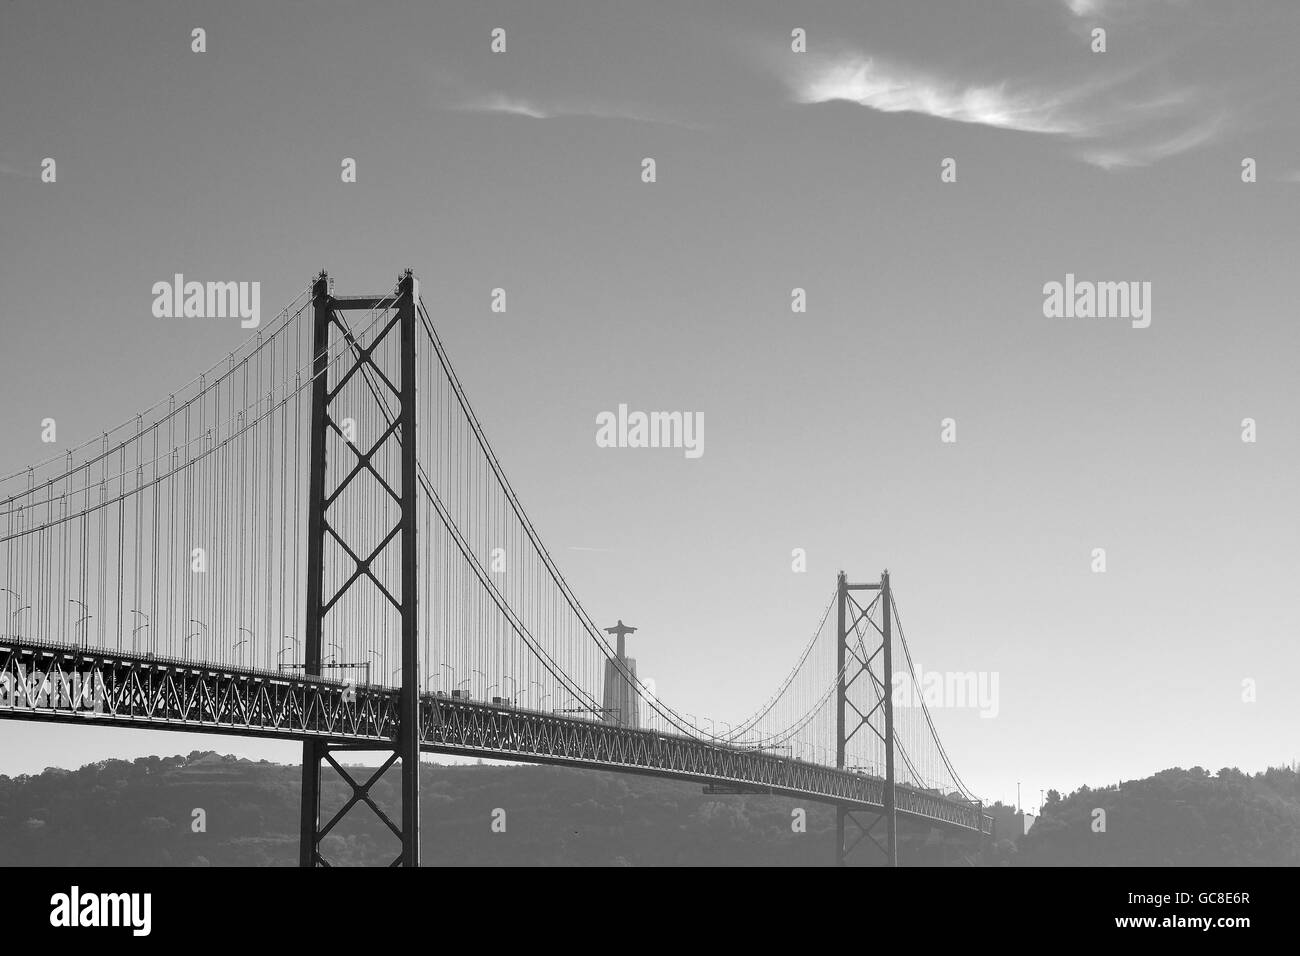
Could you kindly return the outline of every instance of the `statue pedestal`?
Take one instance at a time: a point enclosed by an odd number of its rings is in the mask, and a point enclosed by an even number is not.
[[[636,660],[631,658],[623,658],[621,667],[613,660],[606,660],[604,667],[603,700],[603,720],[607,723],[636,728],[640,727],[639,720],[639,696],[635,690],[636,668]]]

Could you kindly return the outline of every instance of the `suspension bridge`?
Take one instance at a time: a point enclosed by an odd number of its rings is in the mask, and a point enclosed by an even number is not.
[[[419,865],[419,761],[425,752],[634,772],[700,782],[712,793],[771,793],[833,804],[837,812],[836,863],[875,848],[886,863],[897,864],[899,822],[985,843],[993,822],[957,775],[925,705],[894,707],[891,690],[896,672],[917,681],[888,574],[860,583],[840,574],[812,632],[791,643],[798,655],[781,684],[735,726],[702,720],[673,707],[639,676],[619,645],[584,610],[530,521],[478,421],[409,270],[384,294],[339,296],[324,271],[275,318],[219,363],[155,406],[76,448],[0,478],[0,718],[255,736],[303,742],[300,864],[329,865],[321,844],[347,814],[365,804],[387,825],[399,847],[393,865]],[[369,794],[375,779],[399,766],[401,814],[388,815]],[[387,760],[364,780],[338,758],[349,751],[386,751]],[[333,770],[351,795],[332,813],[322,803],[323,780]]]

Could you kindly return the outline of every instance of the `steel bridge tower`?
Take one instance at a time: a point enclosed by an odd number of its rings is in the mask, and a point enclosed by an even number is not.
[[[394,536],[400,540],[400,599],[381,588],[400,614],[401,682],[398,710],[398,734],[391,756],[365,782],[357,782],[332,755],[339,750],[375,750],[375,745],[343,745],[309,740],[303,744],[300,844],[300,866],[329,865],[320,852],[320,842],[355,805],[365,802],[401,841],[401,852],[392,865],[419,866],[419,829],[420,708],[417,630],[417,564],[416,349],[418,286],[411,269],[401,276],[396,297],[336,297],[331,294],[329,278],[323,270],[313,284],[313,366],[307,528],[306,622],[304,667],[307,677],[322,677],[322,644],[325,618],[343,595],[366,575],[378,584],[371,565]],[[399,518],[375,551],[363,557],[364,544],[346,541],[328,520],[328,506],[367,470],[392,492],[392,476],[381,476],[371,461],[390,437],[400,443]],[[392,391],[400,404],[396,417],[366,452],[345,440],[356,461],[329,462],[327,453],[330,430],[343,435],[330,409],[346,382],[357,375]],[[395,309],[395,315],[366,346],[357,341],[336,312],[344,310]],[[401,761],[401,823],[396,825],[374,802],[368,791],[393,764]],[[329,822],[321,823],[322,762],[328,763],[351,789],[351,796]],[[356,567],[334,595],[324,595],[326,535],[334,538]],[[394,333],[399,337],[398,384],[374,360],[375,349]],[[335,344],[344,343],[351,363],[340,368],[333,390],[330,385],[332,327]],[[327,471],[344,467],[334,491],[326,493]]]
[[[891,604],[889,572],[884,570],[878,583],[850,584],[844,572],[839,572],[837,583],[837,661],[836,718],[836,767],[841,770],[846,769],[846,744],[866,727],[883,742],[885,751],[885,777],[881,812],[868,822],[864,822],[865,811],[851,810],[843,804],[837,804],[836,845],[836,864],[843,866],[852,852],[866,838],[884,854],[888,866],[897,866],[897,832],[895,803],[894,736],[892,701]],[[859,680],[869,681],[878,693],[878,703],[864,713],[849,699],[848,691]],[[871,609],[876,602],[867,601],[865,607],[854,596],[854,592],[877,591],[881,622],[878,627],[872,618]],[[883,710],[883,734],[871,720],[877,710]],[[846,846],[846,823],[852,823],[857,834]],[[875,830],[883,821],[885,830],[883,843],[877,838]],[[881,658],[881,676],[877,677],[872,665],[877,657]],[[865,642],[860,636],[864,630],[868,633]]]

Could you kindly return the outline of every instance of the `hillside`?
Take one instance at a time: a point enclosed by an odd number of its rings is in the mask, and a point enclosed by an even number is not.
[[[807,804],[806,833],[791,832],[791,812],[800,802],[776,797],[704,795],[698,785],[629,775],[537,766],[426,766],[422,767],[422,851],[426,860],[451,865],[826,865],[833,859],[834,815],[830,807]],[[183,756],[104,761],[73,771],[50,768],[40,775],[0,778],[0,865],[296,865],[299,768],[196,752]],[[1214,776],[1195,768],[1171,770],[1114,787],[1049,797],[1042,819],[1019,843],[1000,839],[994,861],[1019,865],[1260,865],[1300,863],[1300,783],[1293,769],[1275,769],[1251,777],[1229,769]],[[326,839],[325,855],[337,864],[387,864],[396,853],[395,840],[375,814],[362,805]],[[940,862],[943,857],[926,833],[901,831],[904,861]],[[371,790],[376,802],[391,813],[398,775],[391,772]],[[345,797],[341,783],[333,785],[322,800],[329,817]],[[1093,808],[1106,809],[1106,833],[1092,833]],[[493,832],[494,811],[504,810],[505,832]],[[201,810],[205,828],[196,833],[195,810]]]
[[[832,857],[834,817],[829,807],[808,805],[806,834],[791,833],[791,811],[798,801],[752,796],[705,797],[699,786],[644,777],[535,766],[426,766],[422,767],[422,855],[443,864],[590,865],[826,864]],[[73,771],[50,769],[39,775],[0,779],[0,865],[293,865],[297,864],[299,768],[191,752],[190,756],[102,762]],[[387,864],[397,852],[393,837],[373,812],[364,806],[355,809],[326,841],[325,856],[339,864]],[[371,791],[377,803],[392,815],[398,774],[391,772]],[[328,789],[322,804],[327,817],[339,806],[345,791],[338,785]],[[206,811],[206,833],[192,832],[194,809]],[[505,810],[505,833],[492,832],[493,811]]]
[[[1167,769],[1150,777],[1100,789],[1083,788],[1063,798],[1051,790],[1039,821],[1008,856],[1020,865],[1184,866],[1300,865],[1300,777],[1294,768],[1273,768],[1253,776],[1228,767],[1213,775],[1200,767]],[[1105,811],[1105,832],[1093,832],[1097,809]]]

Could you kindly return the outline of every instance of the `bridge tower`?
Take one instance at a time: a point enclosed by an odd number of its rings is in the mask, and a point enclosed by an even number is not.
[[[878,583],[850,584],[845,573],[840,570],[837,581],[837,671],[839,675],[836,692],[836,766],[842,770],[846,768],[846,745],[857,734],[866,728],[883,742],[885,753],[885,773],[881,812],[869,820],[867,811],[851,810],[841,803],[837,805],[836,864],[843,866],[856,847],[866,838],[884,854],[888,866],[897,866],[897,834],[895,800],[894,735],[892,700],[891,596],[888,570],[884,570]],[[868,682],[875,688],[878,703],[864,712],[849,698],[848,691],[858,681]],[[859,602],[854,593],[877,591],[876,601]],[[855,835],[847,845],[847,824],[852,824]],[[884,823],[883,843],[876,835],[876,827]],[[879,656],[881,672],[879,678],[872,666]],[[871,719],[878,709],[884,718],[872,724]],[[874,622],[872,610],[879,608],[880,624]],[[883,723],[883,732],[876,726]]]
[[[401,841],[401,852],[393,865],[419,866],[419,812],[420,716],[417,611],[417,547],[416,350],[418,283],[410,269],[400,279],[396,296],[334,297],[327,274],[323,270],[313,284],[313,376],[307,521],[306,628],[304,638],[304,667],[307,677],[323,677],[322,648],[326,617],[339,600],[365,576],[379,583],[372,569],[385,545],[395,536],[400,542],[400,598],[394,598],[390,589],[381,589],[400,616],[401,680],[398,708],[398,731],[391,755],[369,779],[358,783],[332,755],[339,750],[375,750],[374,745],[352,746],[306,741],[303,752],[299,866],[329,865],[320,852],[320,842],[357,803],[366,803]],[[392,493],[393,478],[397,478],[399,517],[378,549],[366,556],[366,543],[346,540],[328,518],[330,504],[368,470]],[[365,451],[347,439],[342,443],[353,457],[329,462],[330,431],[343,435],[331,409],[345,383],[356,375],[398,400],[398,411],[382,435]],[[401,825],[394,823],[370,797],[370,788],[398,761],[401,765]],[[366,346],[356,340],[337,312],[347,310],[394,310],[396,314]],[[343,807],[322,827],[321,798],[323,762],[329,764],[353,791]],[[325,595],[325,548],[327,535],[336,540],[356,567],[334,595]],[[380,476],[372,460],[389,439],[400,443],[400,476]],[[381,370],[374,353],[391,334],[398,337],[397,383],[393,385],[394,369]],[[332,492],[325,485],[331,474],[339,479]],[[331,366],[337,379],[331,389]]]

